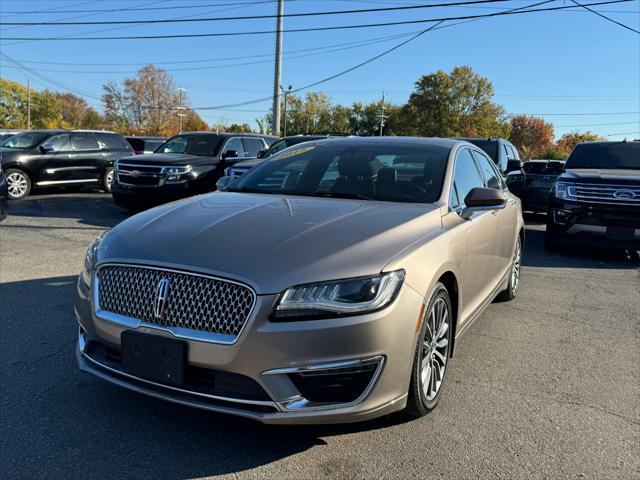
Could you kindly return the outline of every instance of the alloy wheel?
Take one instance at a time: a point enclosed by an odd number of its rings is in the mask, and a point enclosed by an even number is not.
[[[109,169],[106,175],[105,182],[105,186],[110,190],[111,188],[114,176],[114,171],[113,169]]]
[[[432,401],[438,393],[441,387],[445,372],[449,351],[448,333],[451,316],[447,302],[442,298],[438,298],[433,304],[425,319],[426,325],[426,329],[425,336],[422,343],[422,353],[420,377],[422,390],[424,397],[427,401]]]
[[[7,181],[8,191],[11,197],[15,198],[19,198],[25,195],[28,189],[28,181],[24,174],[14,171],[7,175]]]

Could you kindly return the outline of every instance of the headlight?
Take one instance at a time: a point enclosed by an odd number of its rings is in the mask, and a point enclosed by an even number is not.
[[[401,270],[374,276],[303,285],[288,289],[282,296],[274,312],[273,319],[279,321],[310,319],[359,314],[370,312],[384,308],[393,302],[402,284],[405,272]]]
[[[84,282],[87,286],[91,286],[92,273],[95,267],[97,260],[97,252],[101,242],[108,233],[108,230],[100,235],[97,239],[90,243],[87,249],[85,258],[84,265],[82,272],[82,278]]]
[[[181,175],[191,172],[191,166],[184,166],[182,167],[170,167],[165,170],[166,176],[166,183],[176,183],[181,181]]]
[[[570,183],[564,182],[556,182],[554,189],[554,196],[559,199],[571,199],[575,197],[573,190],[574,185]]]

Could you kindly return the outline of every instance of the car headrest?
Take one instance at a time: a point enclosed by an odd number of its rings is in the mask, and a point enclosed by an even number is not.
[[[426,159],[423,169],[423,173],[424,181],[427,182],[432,181],[438,174],[439,176],[440,166],[437,161]]]
[[[352,178],[370,178],[375,177],[382,168],[382,165],[380,161],[376,159],[366,159],[349,156],[338,159],[338,169],[341,176]]]
[[[378,172],[377,181],[385,185],[389,185],[395,183],[397,179],[397,171],[393,168],[381,168]]]

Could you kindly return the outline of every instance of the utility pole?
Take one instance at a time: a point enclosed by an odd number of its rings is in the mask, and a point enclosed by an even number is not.
[[[179,132],[177,133],[181,133],[183,129],[183,117],[185,117],[185,114],[183,113],[184,107],[182,106],[183,98],[183,92],[187,90],[183,89],[185,88],[179,87],[179,105],[177,109],[178,111],[177,116],[178,114],[179,122]]]
[[[30,84],[30,80],[28,77],[27,82],[27,130],[31,130],[31,101]]]
[[[284,0],[278,0],[278,5],[276,37],[275,67],[274,78],[273,101],[272,130],[272,135],[279,135],[280,131],[280,88],[281,78],[282,56],[282,34],[283,26],[284,4]]]
[[[381,106],[380,115],[379,113],[380,123],[379,132],[379,136],[383,136],[383,129],[384,123],[388,116],[384,115],[385,109],[385,103],[384,105],[385,98],[384,91],[382,94]]]
[[[293,86],[289,85],[287,90],[285,91],[283,87],[281,85],[280,87],[284,95],[283,121],[283,137],[286,137],[287,131],[287,104],[288,96],[291,92]]]

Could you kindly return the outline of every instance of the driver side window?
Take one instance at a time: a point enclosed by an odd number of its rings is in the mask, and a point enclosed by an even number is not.
[[[242,141],[241,137],[234,137],[229,139],[224,148],[222,155],[230,151],[237,151],[237,158],[242,158],[246,156],[246,153]]]
[[[43,145],[50,146],[53,152],[65,152],[71,150],[70,142],[68,134],[62,134],[53,136],[46,141],[45,141]]]
[[[452,209],[463,207],[465,198],[472,189],[478,187],[483,187],[484,183],[479,171],[473,158],[471,152],[468,148],[464,148],[457,153],[450,198],[450,205]]]

